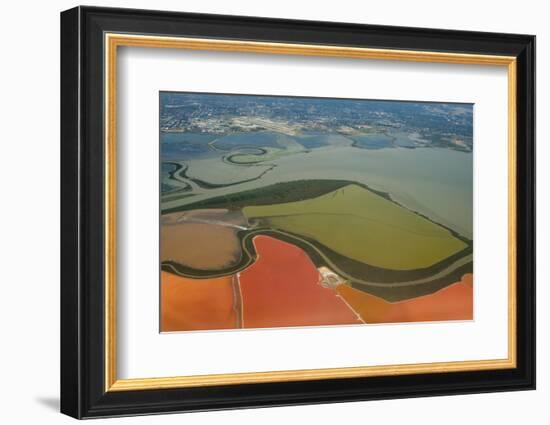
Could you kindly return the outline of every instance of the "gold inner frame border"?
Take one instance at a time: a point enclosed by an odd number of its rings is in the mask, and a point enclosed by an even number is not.
[[[516,88],[517,84],[516,57],[505,56],[353,47],[212,39],[105,33],[104,91],[105,105],[104,126],[105,170],[104,202],[105,208],[105,268],[104,279],[105,301],[104,308],[105,364],[104,375],[105,391],[127,391],[280,382],[401,375],[508,369],[516,367],[516,261],[517,245],[516,222]],[[164,48],[230,52],[331,57],[380,60],[502,66],[507,68],[508,78],[508,357],[504,359],[462,361],[316,369],[163,377],[117,379],[116,270],[116,198],[117,74],[117,51],[120,46],[131,47]]]

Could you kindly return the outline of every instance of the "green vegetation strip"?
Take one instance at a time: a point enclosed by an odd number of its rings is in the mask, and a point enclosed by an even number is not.
[[[283,182],[258,188],[226,194],[221,196],[212,197],[201,201],[189,203],[178,207],[162,209],[163,214],[182,211],[207,208],[216,208],[239,209],[247,206],[262,205],[267,205],[297,201],[319,196],[350,184],[350,181],[340,180],[297,180],[299,181]]]

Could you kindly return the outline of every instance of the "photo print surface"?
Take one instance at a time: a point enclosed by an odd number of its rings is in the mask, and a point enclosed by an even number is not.
[[[175,92],[160,92],[160,332],[257,328],[350,325],[440,321],[473,319],[473,104]]]

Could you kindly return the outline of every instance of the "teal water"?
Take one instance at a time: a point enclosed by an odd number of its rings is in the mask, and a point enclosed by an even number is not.
[[[203,190],[195,194],[194,200],[246,190],[280,182],[304,179],[340,179],[360,182],[377,190],[389,193],[395,200],[410,209],[421,213],[469,238],[473,238],[473,154],[444,148],[429,147],[412,149],[403,147],[381,148],[391,137],[381,134],[360,136],[365,143],[373,144],[376,148],[353,147],[349,145],[350,138],[339,135],[322,135],[309,134],[298,136],[288,136],[273,132],[235,134],[217,138],[215,144],[232,149],[242,146],[275,146],[292,151],[289,155],[278,157],[268,161],[261,167],[253,166],[233,165],[221,161],[225,151],[194,154],[189,152],[178,153],[188,165],[190,175],[207,182],[244,181],[261,174],[259,179],[229,187]],[[191,140],[208,151],[208,141],[215,140],[213,135],[187,135],[186,140]],[[168,144],[180,145],[184,139],[180,133],[168,134]],[[304,139],[317,143],[319,147],[304,150]],[[187,203],[189,199],[172,202],[171,207]],[[401,143],[407,144],[403,133]]]
[[[393,138],[385,134],[379,133],[373,133],[364,135],[354,136],[351,138],[355,141],[355,146],[366,149],[379,149],[391,147],[393,146]]]

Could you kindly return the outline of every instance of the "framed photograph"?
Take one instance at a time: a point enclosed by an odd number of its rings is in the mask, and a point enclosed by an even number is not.
[[[535,315],[534,161],[535,36],[86,7],[78,7],[61,13],[61,169],[62,215],[61,344],[61,412],[80,418],[533,389],[535,385]]]

